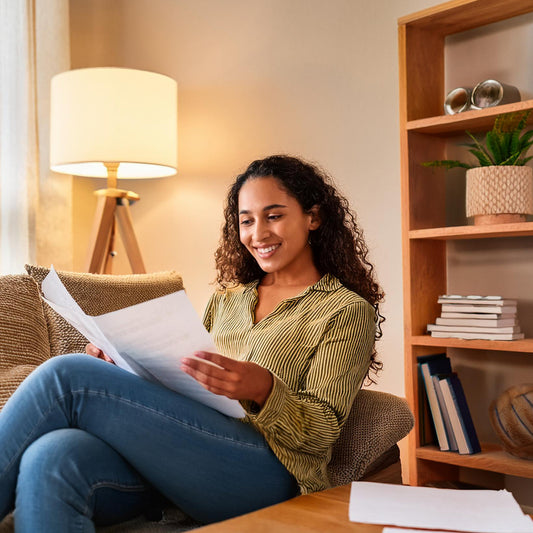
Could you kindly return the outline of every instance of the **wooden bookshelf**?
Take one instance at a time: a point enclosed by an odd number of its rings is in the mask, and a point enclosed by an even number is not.
[[[446,145],[453,139],[461,139],[465,131],[482,132],[490,129],[497,114],[533,109],[533,100],[526,101],[447,116],[443,113],[444,93],[444,55],[445,37],[460,32],[528,13],[533,12],[533,0],[454,0],[441,5],[398,19],[399,54],[400,122],[404,314],[404,340],[406,396],[415,415],[415,428],[409,437],[409,482],[415,486],[429,482],[457,480],[461,469],[476,469],[533,479],[533,462],[513,457],[494,445],[484,444],[482,453],[468,456],[450,452],[441,452],[436,446],[421,446],[420,429],[421,424],[418,402],[419,388],[416,359],[420,355],[443,352],[449,349],[477,351],[482,361],[488,352],[494,357],[505,356],[505,352],[533,355],[533,339],[510,341],[467,340],[448,338],[433,338],[426,334],[426,326],[440,314],[437,297],[447,292],[448,241],[460,240],[524,238],[533,236],[533,222],[484,226],[446,226],[446,197],[444,173],[422,166],[420,162],[446,158]],[[529,120],[533,125],[533,112]]]

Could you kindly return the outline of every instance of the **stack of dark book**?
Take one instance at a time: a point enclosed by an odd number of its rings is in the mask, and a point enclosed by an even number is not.
[[[435,431],[439,447],[443,451],[455,451],[461,454],[474,454],[481,451],[479,442],[461,382],[456,373],[452,371],[450,360],[445,353],[422,356],[417,357],[420,380],[419,386],[420,396],[419,408],[421,419],[425,420],[424,413],[429,405],[429,412]],[[421,438],[422,444],[427,442],[423,427]]]
[[[438,302],[442,305],[441,316],[437,318],[435,324],[428,324],[427,329],[432,337],[447,338],[451,337],[465,339],[501,340],[505,341],[523,339],[524,335],[520,330],[517,317],[517,301],[503,298],[499,296],[475,296],[443,295],[438,298]]]

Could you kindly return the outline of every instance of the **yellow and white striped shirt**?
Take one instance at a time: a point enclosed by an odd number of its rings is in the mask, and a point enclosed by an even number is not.
[[[298,295],[282,301],[269,315],[254,325],[254,313],[258,298],[257,287],[258,281],[216,293],[211,297],[204,315],[204,323],[221,354],[235,359],[255,362],[271,371],[274,380],[272,392],[260,412],[255,412],[249,402],[241,402],[248,413],[247,422],[252,424],[263,434],[274,453],[298,482],[302,493],[314,492],[329,487],[326,468],[330,458],[332,445],[336,440],[369,367],[375,336],[375,312],[373,307],[356,293],[345,288],[333,275],[327,275]]]

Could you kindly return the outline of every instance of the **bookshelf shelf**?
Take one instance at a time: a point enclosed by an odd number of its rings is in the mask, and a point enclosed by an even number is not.
[[[448,241],[463,240],[462,250],[474,250],[477,246],[475,239],[500,239],[533,237],[533,222],[479,226],[446,226],[447,207],[445,174],[423,166],[421,162],[446,158],[450,141],[462,142],[465,130],[481,133],[490,129],[497,114],[533,109],[533,99],[525,101],[447,116],[443,114],[445,79],[445,38],[450,35],[533,12],[533,0],[451,0],[440,5],[398,19],[399,59],[401,177],[402,212],[405,372],[406,396],[415,415],[415,428],[409,437],[409,483],[414,486],[433,481],[457,481],[461,468],[484,470],[533,479],[533,462],[512,457],[494,445],[484,444],[482,453],[468,456],[450,452],[442,452],[435,446],[420,446],[424,419],[419,403],[420,384],[418,380],[417,356],[444,352],[456,358],[466,354],[466,350],[478,352],[479,360],[476,368],[480,373],[491,372],[491,365],[482,365],[485,360],[496,361],[507,353],[533,355],[533,338],[511,341],[468,340],[451,338],[434,338],[425,333],[427,324],[432,323],[439,314],[438,296],[448,292],[448,270],[455,267],[449,261],[452,248],[446,245]],[[470,410],[479,412],[481,405],[472,405]],[[475,400],[477,394],[470,394],[469,399]],[[533,112],[528,119],[533,126]],[[483,264],[479,274],[483,277]]]
[[[421,447],[416,450],[416,454],[417,458],[430,461],[449,464],[467,468],[478,469],[533,479],[533,462],[520,459],[504,452],[502,448],[495,444],[482,443],[482,452],[474,455],[461,455],[455,452],[444,452],[439,450],[436,446],[430,445]]]
[[[502,224],[498,224],[483,226],[459,226],[432,228],[413,230],[409,231],[409,239],[413,240],[422,239],[445,240],[477,239],[488,238],[513,237],[533,236],[533,222],[522,222],[524,223]]]
[[[500,114],[533,109],[533,99],[520,102],[498,106],[481,110],[473,110],[454,115],[443,115],[410,121],[406,125],[407,131],[441,136],[442,135],[454,135],[462,133],[466,130],[471,131],[480,131],[490,129],[494,122],[495,117]],[[533,117],[530,116],[529,123],[533,123]]]
[[[533,354],[533,339],[526,339],[509,341],[470,340],[451,338],[436,338],[429,335],[411,336],[411,344],[415,346],[422,346],[448,348],[457,348],[481,350],[488,350],[510,352],[530,353]]]

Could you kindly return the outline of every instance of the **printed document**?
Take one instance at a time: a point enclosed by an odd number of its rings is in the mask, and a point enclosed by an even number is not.
[[[369,482],[352,482],[349,509],[349,519],[354,522],[367,523],[435,531],[448,531],[484,533],[533,533],[533,522],[529,516],[525,515],[511,493],[504,490],[460,490],[384,484]]]
[[[180,370],[180,360],[186,356],[192,356],[195,351],[218,352],[210,335],[204,327],[188,298],[183,290],[109,313],[97,316],[88,316],[71,296],[52,266],[41,286],[45,301],[93,344],[102,350],[120,367],[151,381],[156,382],[232,417],[241,418],[245,416],[245,412],[239,402],[206,390],[192,377]]]

